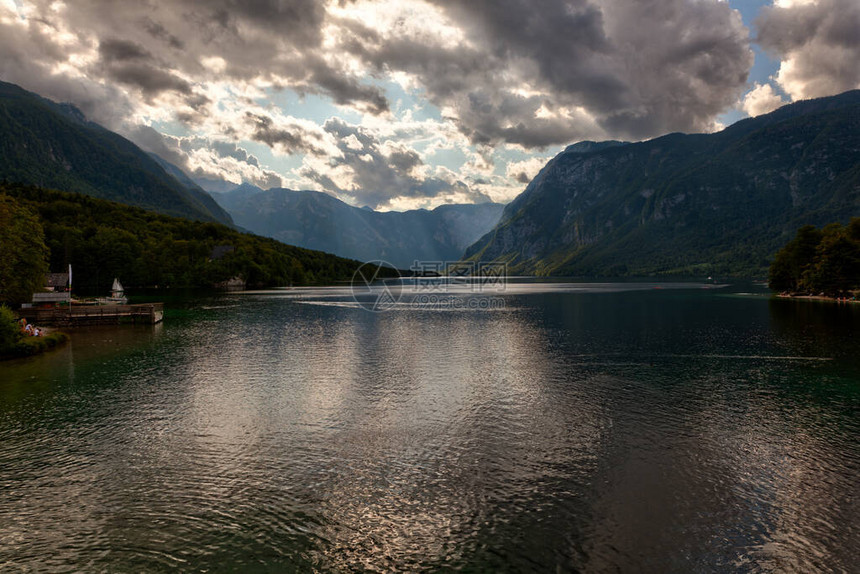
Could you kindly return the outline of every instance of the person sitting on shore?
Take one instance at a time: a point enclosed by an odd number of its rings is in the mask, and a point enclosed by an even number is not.
[[[34,332],[32,324],[26,324],[24,328],[24,331],[27,335],[32,336]]]

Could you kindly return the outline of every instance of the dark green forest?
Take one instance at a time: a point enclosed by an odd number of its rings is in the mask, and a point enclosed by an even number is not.
[[[79,110],[68,104],[57,104],[12,84],[0,82],[0,176],[3,180],[74,192],[145,208],[162,213],[203,221],[213,221],[230,224],[232,219],[210,196],[194,184],[184,185],[165,171],[158,161],[123,137],[87,120]]]
[[[769,285],[772,290],[797,295],[823,295],[833,297],[843,297],[855,294],[860,288],[860,218],[853,218],[849,225],[845,226],[835,223],[825,226],[822,230],[810,225],[799,228],[795,238],[778,252],[770,268]]]
[[[35,215],[33,223],[17,234],[27,234],[26,240],[18,243],[39,245],[42,241],[47,247],[48,269],[62,273],[72,264],[75,292],[104,294],[108,291],[114,277],[118,277],[126,288],[145,287],[210,287],[229,278],[240,276],[252,287],[331,283],[350,279],[359,264],[354,261],[319,252],[286,245],[274,240],[240,232],[219,223],[193,221],[159,214],[138,208],[81,195],[15,184],[0,184],[0,198],[11,212]],[[41,273],[46,266],[38,260],[40,251],[36,249],[29,266]],[[7,249],[16,237],[5,240]],[[14,302],[22,302],[17,295]]]

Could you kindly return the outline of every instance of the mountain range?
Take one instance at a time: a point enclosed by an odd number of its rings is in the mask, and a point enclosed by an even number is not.
[[[248,184],[244,184],[229,192],[212,194],[222,207],[228,211],[236,224],[255,233],[295,245],[364,261],[383,260],[406,270],[416,261],[458,261],[465,249],[492,228],[498,221],[504,206],[496,203],[444,205],[431,210],[420,209],[401,212],[382,212],[351,206],[325,193],[314,191],[297,191],[280,188],[264,190]]]
[[[836,96],[794,103],[762,116],[741,121],[718,133],[689,135],[676,133],[640,143],[588,142],[571,146],[551,160],[505,210],[498,224],[465,252],[473,260],[507,262],[510,272],[543,275],[611,276],[664,274],[762,276],[776,251],[804,224],[823,225],[860,215],[860,91],[855,90]]]
[[[70,191],[140,207],[168,215],[232,224],[230,217],[203,189],[186,177],[183,182],[166,170],[179,170],[166,162],[147,153],[125,138],[87,120],[79,110],[70,104],[58,104],[12,84],[0,82],[0,179],[11,182]]]
[[[384,212],[355,208],[322,192],[275,189],[265,191],[247,184],[240,186],[217,180],[201,180],[202,184],[214,191],[212,195],[178,167],[156,155],[145,152],[129,140],[90,121],[73,105],[53,102],[13,84],[0,82],[0,180],[79,193],[143,208],[163,214],[232,225],[290,244],[362,260],[383,259],[404,268],[416,260],[457,260],[467,247],[492,228],[500,216],[503,206],[498,204],[466,205],[446,205],[431,211]],[[235,223],[227,209],[236,215]]]
[[[0,180],[80,193],[184,218],[233,224],[283,242],[361,260],[383,259],[405,269],[415,261],[450,261],[462,258],[508,263],[510,273],[594,276],[688,275],[762,276],[777,250],[804,224],[820,226],[860,215],[860,89],[835,96],[789,104],[769,114],[744,120],[714,134],[672,134],[638,143],[612,141],[576,143],[552,159],[511,204],[445,205],[432,210],[384,212],[354,207],[320,191],[265,190],[246,184],[237,187],[224,182],[194,180],[177,167],[144,151],[125,138],[87,120],[73,105],[55,103],[14,85],[0,82]]]

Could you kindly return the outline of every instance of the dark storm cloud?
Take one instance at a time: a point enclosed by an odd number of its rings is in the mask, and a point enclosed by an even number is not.
[[[520,183],[524,184],[528,184],[531,180],[532,178],[526,173],[522,171],[515,173],[515,180]]]
[[[856,0],[821,0],[813,4],[800,4],[785,8],[768,7],[763,10],[756,22],[758,40],[765,49],[784,62],[777,77],[783,89],[795,99],[824,96],[860,87],[860,3]]]
[[[671,131],[700,131],[708,129],[714,117],[732,105],[746,85],[749,70],[753,62],[753,55],[749,47],[748,31],[741,22],[740,15],[730,9],[728,3],[691,0],[640,0],[628,5],[621,0],[610,0],[616,8],[609,25],[623,58],[619,73],[627,78],[632,94],[626,105],[603,115],[601,122],[610,134],[628,135],[635,137],[651,136]]]
[[[204,2],[189,0],[154,0],[144,3],[131,3],[100,0],[68,0],[58,16],[51,7],[53,0],[33,0],[35,14],[31,21],[52,22],[60,18],[68,29],[99,46],[99,66],[85,71],[95,83],[107,78],[140,89],[147,98],[165,91],[189,92],[191,82],[265,80],[304,93],[326,94],[339,104],[356,106],[374,114],[386,113],[389,104],[381,90],[350,72],[339,58],[329,58],[321,44],[326,15],[325,2],[317,0],[211,0]],[[27,33],[32,37],[43,36],[43,42],[27,41],[51,59],[46,65],[68,61],[69,47],[57,45],[55,34],[46,34],[31,24]],[[226,66],[214,72],[206,69],[201,61],[214,57],[222,58]],[[0,45],[15,32],[0,29]],[[32,57],[33,50],[26,50],[27,57]]]
[[[211,13],[214,19],[226,27],[239,25],[248,23],[281,34],[288,34],[298,39],[298,43],[307,43],[318,44],[320,31],[326,15],[324,3],[318,0],[208,0],[204,7]],[[184,4],[197,5],[193,0],[185,0]]]
[[[352,176],[350,188],[344,188],[336,183],[329,172],[305,168],[303,175],[315,181],[328,190],[352,197],[356,204],[375,208],[388,206],[393,198],[403,197],[424,199],[452,193],[461,193],[479,202],[488,200],[487,196],[472,190],[462,182],[451,183],[435,177],[423,178],[412,173],[415,168],[424,165],[415,151],[401,146],[390,147],[382,144],[371,134],[358,126],[351,125],[339,119],[330,119],[323,128],[336,139],[341,156],[329,160],[328,167],[335,171],[341,167],[347,167]],[[361,144],[361,149],[354,149],[353,138]]]
[[[184,48],[185,44],[178,38],[169,32],[160,24],[145,16],[141,21],[143,27],[152,37],[161,41],[176,50],[180,50]]]
[[[185,99],[185,104],[193,109],[198,111],[213,103],[211,99],[206,96],[202,94],[195,94]]]
[[[376,115],[389,111],[389,104],[387,99],[380,89],[375,86],[362,84],[354,79],[338,72],[318,57],[309,58],[308,64],[314,69],[311,78],[312,82],[330,94],[335,102],[342,105],[353,103],[364,103],[362,107]]]
[[[202,95],[192,96],[192,85],[172,71],[164,62],[160,61],[144,46],[129,40],[113,38],[107,38],[100,41],[98,48],[101,70],[105,76],[130,87],[140,89],[147,99],[166,91],[170,91],[187,96],[184,102],[198,114],[209,101]],[[177,114],[178,119],[191,122],[195,117],[194,113],[180,110]]]
[[[99,43],[99,52],[103,61],[109,62],[135,60],[151,60],[152,56],[148,50],[135,43],[119,39],[105,39]]]
[[[408,174],[414,170],[417,167],[421,166],[423,163],[418,153],[410,149],[398,149],[390,153],[388,157],[389,166],[402,173]]]
[[[388,103],[383,93],[376,87],[365,83],[348,72],[335,61],[327,60],[321,46],[323,25],[326,17],[325,2],[318,0],[214,0],[204,3],[187,0],[176,2],[191,20],[203,23],[202,34],[193,40],[199,54],[219,56],[225,59],[228,65],[224,73],[229,77],[244,78],[259,77],[286,80],[290,87],[301,93],[319,93],[328,95],[338,104],[359,106],[376,115],[388,111]],[[168,9],[161,12],[176,13],[178,6],[168,4]],[[188,66],[196,66],[196,62],[190,62]]]
[[[612,76],[612,71],[605,68],[600,61],[614,49],[606,34],[602,11],[585,0],[551,1],[542,3],[538,9],[531,0],[471,0],[467,2],[451,0],[431,0],[446,9],[455,21],[466,23],[471,29],[471,36],[476,37],[498,63],[509,63],[511,59],[525,58],[534,63],[540,77],[559,90],[581,93],[585,104],[597,108],[611,108],[615,102],[605,96],[623,96],[624,84]]]
[[[215,81],[265,80],[298,92],[326,94],[335,102],[378,115],[390,110],[384,91],[354,72],[347,58],[358,57],[381,77],[395,70],[412,74],[432,101],[449,113],[462,132],[477,144],[517,143],[530,149],[584,138],[613,136],[636,139],[674,130],[695,131],[708,128],[715,117],[738,99],[752,61],[747,30],[727,3],[714,0],[557,0],[431,0],[462,32],[465,41],[449,45],[435,41],[432,34],[403,33],[398,27],[386,29],[328,14],[323,0],[213,0],[203,3],[190,0],[152,0],[144,4],[85,0],[69,0],[60,15],[53,14],[50,0],[34,0],[42,18],[62,18],[69,29],[84,32],[99,45],[100,67],[89,71],[97,84],[101,76],[140,89],[147,99],[167,91],[189,96],[194,84]],[[208,108],[190,105],[180,118],[192,123],[205,117]],[[289,142],[290,134],[272,134],[264,128],[260,141]],[[328,25],[337,26],[335,46],[323,45],[324,31]],[[60,47],[52,54],[41,48],[47,58],[63,63],[68,55]],[[221,58],[223,65],[207,68],[206,59]],[[543,110],[558,112],[548,116],[539,114]]]
[[[344,44],[378,70],[396,69],[415,74],[434,102],[455,112],[453,118],[474,144],[518,143],[526,147],[541,147],[589,137],[613,136],[637,139],[675,130],[694,131],[709,129],[715,117],[733,104],[743,90],[752,61],[747,28],[726,3],[706,0],[602,0],[548,0],[537,6],[530,0],[430,0],[444,10],[452,22],[464,30],[468,44],[441,46],[402,37],[370,33],[361,25],[350,26],[351,35]],[[541,108],[554,108],[563,112],[549,118],[538,116]]]
[[[55,72],[56,64],[67,61],[70,49],[55,43],[56,25],[41,19],[34,19],[17,25],[0,23],[0,80],[16,83],[39,94],[57,101],[74,103],[88,118],[108,126],[117,126],[133,112],[133,105],[116,86],[109,83],[96,82],[83,75],[71,76]]]
[[[126,64],[110,65],[107,69],[107,76],[124,84],[141,89],[144,94],[150,96],[166,91],[174,91],[183,94],[191,94],[192,88],[187,81],[167,71],[152,65],[140,63],[128,63]]]
[[[529,15],[530,3],[524,0],[509,0],[509,20],[529,22],[518,30],[490,19],[488,24],[495,33],[515,36],[515,54],[536,60],[540,80],[549,84],[559,103],[584,107],[609,134],[633,138],[642,138],[673,130],[694,131],[706,129],[714,117],[733,103],[744,86],[752,60],[746,29],[726,3],[691,0],[605,0],[600,3],[602,17],[597,16],[590,4],[554,2],[555,10],[537,20]],[[558,141],[558,135],[549,133],[548,139]],[[477,10],[472,17],[480,20],[483,16]]]
[[[271,117],[251,112],[245,112],[245,122],[251,130],[251,139],[267,145],[272,148],[279,148],[286,153],[308,153],[314,155],[321,155],[325,153],[320,136],[297,124],[278,124]]]

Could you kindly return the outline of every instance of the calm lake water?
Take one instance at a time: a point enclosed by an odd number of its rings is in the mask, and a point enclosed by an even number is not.
[[[100,328],[75,333],[71,345],[46,356],[0,365],[0,570],[52,571],[428,571],[461,569],[465,571],[856,572],[860,554],[860,306],[775,300],[747,288],[694,285],[524,283],[493,295],[497,304],[472,307],[466,290],[456,303],[419,308],[402,302],[386,313],[362,310],[343,288],[170,298],[166,323],[153,327]]]

